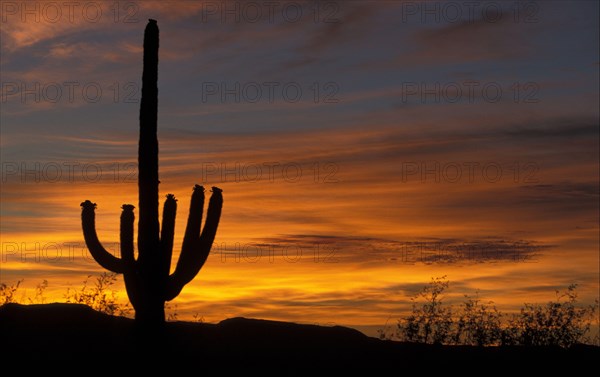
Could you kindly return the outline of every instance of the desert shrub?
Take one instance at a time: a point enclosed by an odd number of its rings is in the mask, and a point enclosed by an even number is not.
[[[449,283],[445,276],[440,278],[432,278],[432,281],[415,297],[411,299],[413,301],[411,314],[401,319],[398,323],[398,338],[405,341],[435,344],[439,344],[446,343],[451,337],[451,333],[453,324],[451,308],[443,305],[443,293],[449,287]]]
[[[386,322],[383,328],[377,330],[377,334],[379,339],[384,340],[402,340],[405,338],[399,339],[399,337],[400,331],[397,325],[395,330],[390,324],[389,326],[389,322],[392,317],[391,315],[386,321]]]
[[[118,276],[114,273],[107,273],[105,272],[96,278],[94,286],[90,287],[88,281],[92,276],[88,275],[82,286],[79,290],[68,288],[65,297],[67,303],[75,303],[84,304],[96,310],[106,314],[112,315],[129,316],[131,311],[129,303],[123,304],[119,303],[117,297],[117,292],[111,288],[115,283]]]
[[[103,273],[95,279],[93,286],[89,286],[89,281],[92,275],[88,275],[83,283],[82,287],[78,289],[68,288],[64,296],[66,303],[74,303],[85,304],[98,311],[111,315],[130,316],[132,310],[128,302],[124,304],[118,301],[118,292],[111,287],[117,282],[117,275],[114,273]],[[44,280],[36,286],[34,297],[27,297],[27,292],[22,290],[20,286],[23,280],[20,280],[15,283],[10,285],[5,283],[0,283],[0,305],[11,303],[17,303],[42,304],[46,303],[45,291],[48,286],[48,281]],[[17,300],[17,293],[22,291],[21,299]]]
[[[48,282],[47,280],[43,280],[41,284],[40,282],[36,287],[35,291],[35,295],[33,298],[29,297],[26,299],[28,300],[30,304],[43,304],[47,301],[44,294],[45,290],[48,286]]]
[[[454,341],[457,344],[483,346],[495,345],[500,344],[502,337],[502,315],[491,301],[486,304],[481,302],[477,293],[475,297],[465,296],[466,300],[462,305],[456,321],[453,335]]]
[[[507,327],[508,333],[505,337],[505,343],[517,344],[531,346],[558,346],[566,348],[585,340],[585,335],[590,331],[591,320],[596,312],[596,306],[581,307],[577,305],[577,298],[576,285],[570,285],[565,292],[556,291],[556,300],[543,304],[524,304],[519,313],[513,316]]]
[[[166,302],[165,304],[166,320],[169,321],[174,322],[179,320],[179,317],[177,304],[171,304],[170,302]]]
[[[583,340],[587,343],[592,344],[600,347],[600,300],[596,299],[591,309],[590,316],[594,318],[593,322],[594,321],[596,325],[596,332],[591,338]]]
[[[388,326],[378,331],[379,339],[398,340],[431,344],[450,343],[462,345],[487,346],[502,345],[555,346],[566,348],[579,343],[600,345],[600,332],[588,337],[592,323],[600,324],[598,299],[594,305],[580,306],[577,301],[576,285],[571,285],[563,292],[556,291],[556,300],[543,304],[524,304],[519,313],[509,316],[503,315],[491,301],[486,303],[480,301],[478,291],[474,297],[465,295],[466,300],[456,309],[443,303],[443,295],[450,285],[445,277],[435,278],[412,299],[412,310],[410,314],[400,319],[395,333],[391,332]]]
[[[14,284],[8,285],[4,283],[0,283],[0,305],[16,302],[17,301],[15,297],[20,285],[24,280],[19,280]]]

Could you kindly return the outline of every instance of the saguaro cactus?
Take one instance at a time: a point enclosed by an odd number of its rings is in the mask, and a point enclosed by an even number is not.
[[[149,324],[159,324],[165,321],[164,303],[176,297],[185,285],[193,279],[206,261],[215,237],[221,213],[223,199],[221,189],[213,187],[204,227],[200,233],[205,194],[203,186],[195,185],[191,199],[190,210],[179,260],[174,272],[170,274],[177,202],[173,194],[168,194],[164,205],[162,227],[159,235],[158,204],[158,155],[157,120],[158,90],[157,86],[159,31],[156,20],[150,20],[145,29],[144,42],[144,63],[142,83],[142,96],[140,114],[140,133],[138,155],[139,177],[138,181],[139,193],[138,258],[134,257],[134,205],[123,204],[120,225],[121,258],[116,257],[106,251],[99,241],[95,228],[95,212],[96,204],[88,200],[82,203],[82,227],[86,244],[92,256],[102,267],[117,273],[123,273],[128,296],[135,310],[136,321]]]

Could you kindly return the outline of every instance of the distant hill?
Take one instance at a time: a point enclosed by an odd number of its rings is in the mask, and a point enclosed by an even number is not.
[[[463,375],[483,374],[490,371],[523,372],[523,366],[533,371],[552,370],[558,365],[571,371],[596,369],[600,354],[600,348],[591,346],[577,346],[568,350],[555,348],[438,346],[384,341],[368,337],[356,330],[340,326],[328,327],[256,319],[238,318],[227,319],[216,324],[181,322],[168,322],[161,333],[144,333],[137,329],[133,320],[105,315],[83,305],[59,303],[42,305],[6,304],[0,308],[0,353],[3,363],[31,368],[54,367],[75,373],[80,366],[99,373],[112,374],[116,372],[149,370],[165,367],[197,371],[192,375],[328,375],[349,372],[358,372],[370,375],[403,375],[408,372],[429,375],[433,372],[459,371]]]

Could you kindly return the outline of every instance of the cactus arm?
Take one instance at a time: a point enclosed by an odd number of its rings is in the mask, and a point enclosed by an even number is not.
[[[123,211],[121,215],[120,232],[120,239],[122,260],[127,270],[128,269],[133,268],[135,260],[134,255],[134,223],[135,217],[133,212],[134,206],[132,205],[126,204],[122,206]]]
[[[187,224],[182,245],[182,249],[186,249],[192,248],[195,243],[199,240],[205,199],[205,191],[203,186],[195,185],[191,200]]]
[[[124,278],[128,296],[134,308],[138,307],[139,297],[139,283],[135,266],[134,247],[134,225],[135,217],[133,212],[134,206],[132,205],[126,204],[122,206],[123,211],[121,215],[120,232],[121,258],[124,268]]]
[[[150,20],[146,27],[144,37],[143,71],[142,80],[142,94],[139,121],[140,121],[140,132],[138,154],[139,177],[138,181],[139,197],[139,215],[138,248],[141,260],[145,259],[144,253],[159,253],[156,247],[159,243],[158,200],[158,150],[157,127],[158,89],[157,87],[158,65],[159,31],[155,20]],[[153,259],[158,256],[154,255],[148,258]]]
[[[186,231],[180,256],[175,271],[169,278],[166,289],[166,301],[171,300],[177,296],[186,284],[193,280],[204,264],[210,252],[216,233],[221,213],[223,200],[221,189],[213,187],[213,193],[210,199],[207,214],[207,218],[201,235],[199,237],[201,219],[204,199],[204,189],[200,186],[196,185],[192,198]]]
[[[200,239],[201,244],[205,245],[210,249],[215,238],[221,214],[223,201],[222,192],[220,188],[216,187],[212,187],[212,194],[210,199],[209,204],[207,211],[207,218]]]
[[[160,273],[165,277],[169,275],[172,255],[175,224],[177,205],[177,201],[173,194],[168,194],[163,209],[163,218],[161,231],[160,250],[162,260],[161,265],[162,272]]]
[[[96,204],[88,200],[87,200],[81,204],[82,210],[82,226],[85,242],[92,256],[103,268],[116,273],[122,273],[124,270],[124,266],[122,260],[112,255],[103,247],[98,238],[95,227],[95,212]]]

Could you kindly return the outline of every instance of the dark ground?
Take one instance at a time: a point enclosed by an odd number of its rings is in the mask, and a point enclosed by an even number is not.
[[[82,305],[72,304],[22,305],[7,304],[0,308],[0,358],[2,364],[25,368],[29,370],[62,371],[66,374],[80,374],[83,367],[86,374],[120,375],[128,371],[151,371],[158,375],[166,367],[185,371],[194,375],[336,375],[352,372],[362,375],[426,375],[437,374],[480,375],[495,372],[535,376],[550,371],[554,375],[565,367],[569,376],[599,369],[600,347],[578,346],[567,350],[557,348],[438,346],[383,341],[368,337],[356,330],[339,326],[327,327],[243,318],[228,319],[216,324],[169,322],[161,333],[141,332],[135,325],[133,320],[105,315]]]

